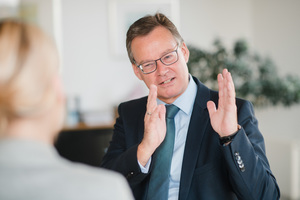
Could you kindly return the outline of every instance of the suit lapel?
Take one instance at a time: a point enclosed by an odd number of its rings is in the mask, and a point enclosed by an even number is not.
[[[141,114],[139,118],[137,133],[138,144],[141,142],[144,136],[144,114]]]
[[[147,97],[146,97],[142,100],[145,102],[141,104],[142,106],[141,112],[138,117],[138,127],[137,131],[138,129],[137,135],[138,139],[138,143],[140,143],[142,140],[144,136],[144,119],[146,111]]]
[[[181,176],[179,194],[179,200],[186,200],[190,189],[194,171],[200,150],[201,145],[203,136],[204,135],[209,124],[209,117],[207,109],[206,104],[210,97],[210,93],[208,88],[207,88],[196,79],[195,79],[198,89],[191,118],[189,127],[187,137],[184,154]]]

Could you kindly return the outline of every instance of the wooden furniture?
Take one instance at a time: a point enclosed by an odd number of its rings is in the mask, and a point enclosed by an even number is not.
[[[113,130],[113,123],[104,125],[90,126],[81,123],[76,126],[72,127],[65,127],[60,133],[55,143],[55,146],[61,156],[66,158],[71,161],[83,163],[90,165],[99,167],[102,159],[109,145],[112,136]]]

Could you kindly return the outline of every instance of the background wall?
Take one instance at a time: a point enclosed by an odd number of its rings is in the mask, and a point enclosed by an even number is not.
[[[78,0],[75,2],[71,0],[63,0],[62,5],[63,47],[64,47],[63,77],[67,94],[71,97],[79,94],[82,104],[82,109],[86,111],[93,110],[105,111],[110,110],[121,101],[128,99],[137,87],[144,87],[141,82],[137,80],[131,68],[131,64],[127,58],[120,58],[114,55],[110,51],[110,39],[108,33],[109,28],[108,9],[108,5],[107,1],[91,0],[87,1],[83,0]],[[125,50],[125,43],[123,47]]]
[[[271,1],[261,1],[255,0],[253,3],[252,17],[253,21],[253,47],[262,53],[271,57],[277,65],[279,73],[283,75],[288,73],[300,76],[299,58],[298,53],[300,49],[300,40],[299,36],[300,32],[299,19],[300,15],[299,11],[300,5],[300,1],[295,0],[283,1],[279,0]],[[265,137],[268,157],[273,171],[275,174],[281,189],[282,195],[291,197],[293,199],[300,199],[300,140],[299,119],[300,105],[288,108],[274,107],[257,110],[257,116],[260,121],[260,127]]]

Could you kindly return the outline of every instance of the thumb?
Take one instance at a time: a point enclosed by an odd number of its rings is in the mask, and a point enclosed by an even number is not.
[[[212,101],[208,101],[207,104],[207,108],[209,113],[210,119],[212,116],[216,111],[216,106],[214,102]]]
[[[162,104],[161,104],[157,106],[159,117],[161,119],[165,119],[166,115],[165,117],[166,113],[166,107]]]

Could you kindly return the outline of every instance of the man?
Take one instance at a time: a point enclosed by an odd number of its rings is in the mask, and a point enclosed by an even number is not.
[[[36,27],[13,20],[2,20],[0,24],[0,120],[0,200],[70,200],[115,199],[132,200],[133,196],[124,177],[116,173],[106,170],[89,167],[82,164],[75,164],[60,157],[53,145],[54,140],[62,127],[64,119],[65,107],[64,95],[59,75],[59,69],[58,54],[51,40],[40,30]]]
[[[270,169],[265,153],[264,140],[258,128],[251,103],[247,101],[235,98],[235,90],[231,75],[225,68],[218,78],[219,92],[212,91],[195,78],[190,75],[186,64],[189,58],[189,50],[175,27],[169,19],[162,14],[158,13],[156,15],[143,17],[131,25],[127,33],[127,50],[135,75],[146,84],[149,89],[149,96],[120,104],[118,109],[119,117],[116,122],[113,137],[109,149],[102,162],[102,166],[121,172],[127,178],[136,199],[184,199],[188,200],[199,199],[279,199],[279,189]],[[160,159],[169,134],[169,130],[172,125],[168,125],[168,115],[166,121],[166,105],[174,104],[179,110],[174,119],[175,127],[175,138],[173,142],[170,167],[157,169],[169,158]]]

